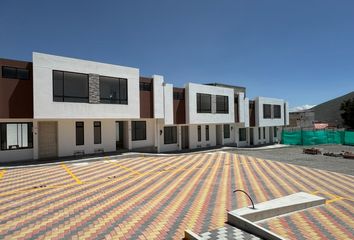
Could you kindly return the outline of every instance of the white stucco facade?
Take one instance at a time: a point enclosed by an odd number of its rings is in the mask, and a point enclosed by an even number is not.
[[[140,118],[140,105],[138,95],[139,97],[139,69],[89,61],[50,55],[39,53],[33,53],[33,89],[34,119],[65,119],[82,118],[86,119],[101,118]],[[89,74],[96,74],[109,77],[126,78],[128,87],[128,104],[92,104],[86,103],[56,102],[53,101],[53,70],[73,72]]]
[[[225,145],[229,145],[241,147],[245,146],[274,143],[280,140],[282,126],[289,124],[289,114],[288,103],[281,99],[261,97],[255,98],[255,126],[250,126],[250,99],[246,97],[244,92],[237,92],[237,88],[189,83],[185,84],[184,105],[178,113],[185,111],[185,122],[177,124],[175,115],[181,99],[174,99],[174,90],[173,85],[165,82],[163,76],[154,75],[150,78],[152,86],[151,101],[148,106],[152,106],[150,118],[141,116],[140,109],[140,78],[139,69],[39,53],[33,53],[33,119],[0,119],[0,124],[5,124],[9,122],[33,122],[33,147],[25,149],[0,150],[0,162],[41,158],[41,153],[51,150],[55,151],[54,158],[72,156],[78,153],[87,154],[94,154],[100,152],[114,152],[122,150],[137,151],[167,152]],[[53,97],[53,70],[88,74],[92,75],[127,79],[127,104],[117,104],[66,102],[54,102]],[[198,93],[211,95],[211,113],[197,113],[197,97]],[[281,105],[281,117],[267,119],[263,118],[263,104]],[[145,122],[145,132],[146,138],[141,140],[134,140],[133,127],[134,121]],[[228,109],[221,113],[216,112],[216,96],[228,96]],[[177,131],[177,140],[171,143],[165,142],[165,127],[175,127]],[[54,134],[50,143],[56,147],[46,148],[45,141],[41,137],[46,125],[54,127],[46,130],[46,134]],[[83,134],[84,144],[77,144],[77,122],[83,123]],[[98,145],[94,143],[95,135],[94,122],[100,122],[100,129],[101,141]],[[240,129],[245,129],[245,139],[240,138]],[[235,101],[238,105],[237,112],[238,118],[235,119]],[[228,126],[229,138],[225,132],[225,126]],[[198,135],[198,128],[200,128],[200,139]],[[174,100],[180,101],[176,106]],[[205,133],[209,128],[209,134]]]
[[[214,86],[203,85],[201,84],[189,83],[185,85],[186,97],[186,124],[201,124],[233,123],[234,121],[234,91],[233,89]],[[197,113],[197,93],[226,96],[228,97],[229,111],[227,114],[213,113]]]

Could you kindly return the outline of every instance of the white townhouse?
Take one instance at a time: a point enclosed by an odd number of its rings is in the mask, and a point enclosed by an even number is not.
[[[253,100],[246,98],[246,88],[219,84],[202,84],[188,83],[182,88],[176,88],[165,82],[163,76],[141,77],[138,69],[134,68],[38,53],[33,53],[33,62],[28,62],[0,59],[0,162],[33,159],[54,159],[60,157],[122,151],[163,152],[227,145],[242,146],[265,144],[279,141],[281,126],[288,125],[289,117],[287,101],[278,99],[259,97]]]

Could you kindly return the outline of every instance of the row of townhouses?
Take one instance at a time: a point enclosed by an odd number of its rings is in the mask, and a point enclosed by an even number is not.
[[[246,88],[215,83],[211,84],[203,84],[187,83],[182,89],[165,82],[163,76],[142,77],[139,73],[140,69],[37,53],[33,53],[32,62],[0,59],[0,161],[4,162],[8,161],[32,159],[45,159],[85,154],[120,151],[124,150],[158,152],[165,152],[225,145],[244,146],[279,142],[281,127],[288,124],[288,104],[284,100],[264,97],[258,97],[253,100],[246,98]]]

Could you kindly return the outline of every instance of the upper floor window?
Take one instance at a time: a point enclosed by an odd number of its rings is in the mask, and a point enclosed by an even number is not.
[[[271,117],[271,105],[269,104],[263,104],[263,118],[266,119],[270,119]]]
[[[152,91],[152,83],[142,82],[140,82],[139,87],[140,87],[140,91]]]
[[[173,92],[173,99],[176,100],[184,100],[185,99],[184,94],[183,92]]]
[[[119,78],[108,77],[100,76],[99,80],[100,90],[100,103],[121,104],[128,104],[127,83],[127,79]]]
[[[197,93],[197,113],[211,113],[211,95],[209,94],[205,94]]]
[[[228,100],[228,96],[224,96],[216,95],[216,113],[229,113],[229,107]]]
[[[274,118],[279,118],[277,119],[281,118],[281,106],[279,105],[273,105]]]
[[[30,76],[29,71],[28,69],[3,66],[2,69],[2,77],[5,78],[16,79],[25,80],[29,80]]]
[[[88,75],[87,74],[68,72],[53,70],[53,101],[58,102],[76,102],[89,103],[88,79]]]

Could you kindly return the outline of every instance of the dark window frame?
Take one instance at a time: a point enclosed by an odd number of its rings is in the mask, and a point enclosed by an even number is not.
[[[262,139],[261,136],[261,127],[258,127],[258,139],[261,140]]]
[[[94,144],[102,144],[102,126],[101,121],[95,121],[93,122],[94,132]],[[97,133],[100,135],[96,136],[96,128],[98,131]]]
[[[100,98],[100,103],[105,104],[119,104],[128,105],[128,79],[126,78],[122,78],[107,76],[101,76],[100,74],[99,78],[99,82],[100,88],[99,92]],[[111,80],[118,81],[119,88],[118,91],[117,90],[119,96],[115,99],[102,97],[101,94],[102,88],[101,90],[102,84],[102,82],[100,82],[105,80],[104,78],[108,78],[106,80]],[[126,97],[121,97],[121,87],[123,81],[125,84],[125,93],[124,93]],[[139,90],[140,88],[140,83],[139,85]]]
[[[89,75],[84,73],[74,72],[58,70],[53,70],[52,73],[53,93],[53,101],[56,102],[62,102],[81,103],[89,103]],[[81,97],[65,95],[65,73],[85,75],[87,79],[87,97]],[[61,73],[62,75],[62,80],[61,78],[62,84],[62,95],[59,95],[55,94],[55,81],[59,81],[53,78],[55,73]],[[67,99],[77,99],[82,101],[71,101]]]
[[[147,139],[146,132],[146,121],[132,121],[131,124],[132,137],[132,141],[142,141]],[[138,130],[140,130],[140,128],[139,124],[142,124],[144,131],[142,135],[143,136],[137,136]]]
[[[247,141],[247,135],[246,128],[239,128],[239,141],[242,142]]]
[[[273,118],[276,119],[281,119],[281,105],[272,105],[273,109]],[[276,116],[276,110],[275,111],[276,107],[279,108],[279,112],[278,111],[277,113],[279,113],[279,116],[278,114]]]
[[[196,97],[197,99],[197,113],[211,113],[211,108],[212,110],[211,104],[212,106],[211,99],[211,94],[197,93]],[[204,105],[202,103],[203,98],[207,98],[205,97],[209,98],[209,103],[210,101],[209,108],[204,108]]]
[[[263,127],[263,139],[266,139],[266,129],[267,128]]]
[[[33,147],[33,122],[1,122],[0,125],[0,151],[10,151],[24,149],[32,149]],[[26,124],[27,126],[27,138],[28,146],[26,147],[11,148],[7,148],[5,147],[7,144],[7,136],[6,127],[8,124],[12,124],[21,125]],[[21,140],[23,136],[21,131]],[[17,126],[17,130],[18,132],[18,128]],[[18,134],[17,132],[17,136],[18,138]]]
[[[206,125],[205,128],[205,140],[208,141],[210,140],[209,127],[209,125]]]
[[[270,104],[263,104],[263,118],[266,119],[271,119],[272,117],[272,105]]]
[[[166,126],[168,127],[164,127],[164,144],[177,144],[177,126]]]
[[[76,146],[81,146],[85,145],[84,123],[83,121],[78,121],[76,122],[75,123],[75,130],[76,142]],[[79,134],[81,134],[80,130],[82,129],[82,142],[79,140],[81,140]]]
[[[231,134],[229,133],[231,132],[230,129],[230,124],[224,124],[223,127],[224,135],[224,139],[229,139]]]
[[[139,90],[142,91],[151,91],[149,92],[153,91],[153,84],[151,83],[144,82],[140,82],[139,85]]]
[[[277,138],[277,127],[273,127],[274,134],[274,138]]]
[[[185,96],[184,92],[173,92],[173,99],[176,100],[185,100]]]
[[[216,113],[224,114],[228,114],[229,112],[229,98],[228,96],[220,95],[216,95]]]
[[[12,79],[25,80],[30,80],[30,70],[26,68],[21,68],[9,66],[2,66],[2,78]],[[15,72],[14,76],[5,75],[4,73],[6,73],[6,68],[14,70]],[[24,79],[19,73],[19,71],[25,71],[27,75]]]
[[[199,142],[201,142],[201,125],[198,125],[197,130],[198,143]]]

